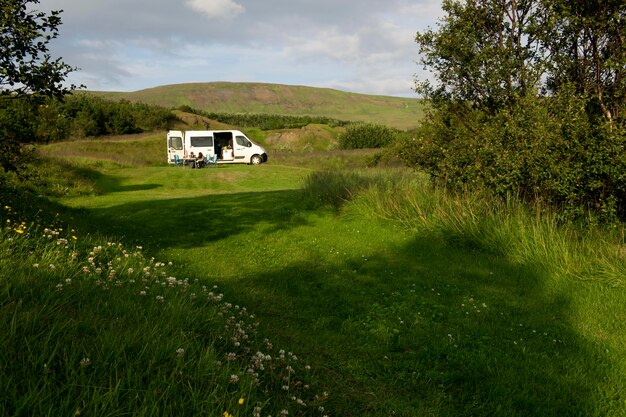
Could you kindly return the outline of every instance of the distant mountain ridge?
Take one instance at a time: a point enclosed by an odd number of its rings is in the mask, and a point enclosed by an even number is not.
[[[165,85],[132,92],[89,92],[99,96],[116,100],[123,99],[133,102],[141,102],[175,108],[185,105],[208,112],[225,113],[257,113],[295,115],[323,116],[343,120],[368,122],[382,124],[401,129],[408,129],[416,127],[423,116],[423,101],[418,98],[406,98],[345,92],[333,89],[312,87],[262,83],[208,82]]]

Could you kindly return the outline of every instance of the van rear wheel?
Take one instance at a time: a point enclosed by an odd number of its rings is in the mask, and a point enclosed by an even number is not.
[[[253,155],[250,160],[250,163],[253,165],[258,165],[262,163],[262,159],[261,156],[257,155]]]

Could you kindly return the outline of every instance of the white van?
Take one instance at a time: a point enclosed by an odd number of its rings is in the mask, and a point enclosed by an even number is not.
[[[217,154],[217,164],[238,163],[244,163],[256,165],[267,161],[267,153],[265,149],[252,141],[239,130],[206,130],[204,131],[167,131],[167,159],[170,164],[184,161],[189,158],[192,152],[197,157],[201,152],[205,158],[211,158]]]

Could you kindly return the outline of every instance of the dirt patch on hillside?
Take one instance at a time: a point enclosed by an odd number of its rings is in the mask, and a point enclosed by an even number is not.
[[[269,132],[265,139],[266,144],[273,149],[280,150],[325,150],[334,148],[337,144],[337,138],[340,128],[330,130],[319,125],[309,125],[299,129],[286,129]]]
[[[260,103],[273,105],[281,103],[281,97],[276,92],[271,90],[267,88],[253,88],[248,96],[251,101],[261,102]]]

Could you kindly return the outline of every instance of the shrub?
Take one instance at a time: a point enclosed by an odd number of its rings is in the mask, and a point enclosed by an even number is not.
[[[345,131],[338,137],[339,147],[345,149],[381,148],[387,146],[395,140],[398,131],[394,129],[385,126],[373,124],[356,124],[347,127]]]
[[[311,124],[324,124],[333,127],[349,125],[351,122],[334,119],[322,116],[292,115],[267,114],[257,113],[223,113],[207,112],[192,108],[186,104],[178,108],[179,110],[203,116],[224,123],[238,126],[242,128],[257,128],[263,130],[267,130],[290,129],[301,128]]]
[[[33,112],[33,118],[37,131],[37,140],[46,142],[66,139],[70,137],[80,137],[129,134],[155,130],[164,130],[176,119],[170,110],[157,106],[125,101],[115,102],[84,94],[78,94],[66,97],[63,101],[55,100],[49,100]]]
[[[500,196],[516,195],[528,202],[539,202],[560,211],[562,219],[570,220],[586,218],[593,221],[608,222],[626,218],[626,161],[623,154],[626,147],[626,135],[623,129],[610,128],[605,122],[590,117],[584,110],[584,99],[561,95],[550,99],[524,98],[509,109],[490,114],[466,105],[451,104],[444,110],[431,114],[415,137],[402,140],[397,143],[397,153],[407,165],[426,170],[434,179],[449,188],[460,190],[485,188]]]

